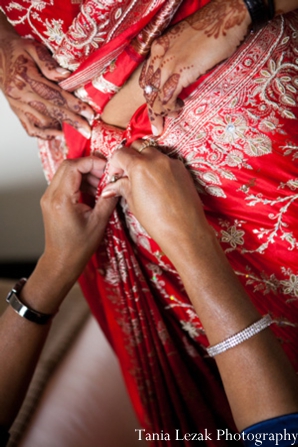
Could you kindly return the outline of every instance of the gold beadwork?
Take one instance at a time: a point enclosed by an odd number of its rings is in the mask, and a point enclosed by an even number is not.
[[[157,147],[158,145],[157,141],[153,139],[149,139],[147,140],[141,145],[139,149],[136,150],[140,153],[145,149],[150,146]]]

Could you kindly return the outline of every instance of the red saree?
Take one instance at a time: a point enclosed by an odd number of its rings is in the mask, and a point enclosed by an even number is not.
[[[278,18],[257,34],[250,36],[233,57],[220,65],[184,92],[185,107],[178,118],[166,120],[165,131],[158,140],[161,149],[170,156],[182,158],[193,176],[205,207],[206,214],[233,268],[261,313],[270,313],[276,322],[273,329],[294,366],[298,370],[298,304],[298,232],[295,219],[298,214],[298,144],[297,107],[298,93],[297,39],[298,13]],[[235,430],[214,360],[207,357],[205,348],[208,344],[203,328],[172,265],[130,212],[123,199],[108,225],[105,243],[89,263],[80,281],[82,288],[90,306],[117,354],[134,408],[154,445],[189,445],[188,441],[181,439],[185,433],[201,433],[202,445],[218,446],[217,429]],[[110,1],[97,2],[86,0],[70,28],[60,26],[60,42],[52,48],[58,61],[65,66],[76,68],[82,60],[82,65],[70,79],[64,83],[64,88],[77,89],[79,96],[89,101],[99,113],[106,103],[145,56],[136,42],[144,42],[144,29],[155,33],[154,25],[167,13],[168,24],[191,13],[200,2],[154,1],[140,2],[118,1],[116,6]],[[144,105],[135,113],[126,131],[116,130],[99,120],[94,123],[91,141],[87,143],[82,139],[74,145],[71,129],[66,129],[67,145],[60,142],[41,142],[40,151],[45,172],[50,180],[62,158],[100,151],[108,158],[125,136],[129,141],[151,133]],[[44,31],[42,39],[54,46],[54,21],[51,29]],[[94,24],[101,14],[108,20],[100,22],[96,30]],[[230,446],[234,442],[221,438],[220,446]],[[177,9],[174,18],[170,8]],[[81,41],[73,37],[80,33]],[[11,18],[11,12],[2,7]]]

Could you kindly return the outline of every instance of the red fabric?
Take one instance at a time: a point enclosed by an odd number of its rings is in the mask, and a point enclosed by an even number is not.
[[[186,103],[184,111],[177,120],[167,120],[165,132],[159,140],[162,149],[172,155],[182,157],[190,167],[203,193],[202,198],[209,221],[216,231],[223,248],[244,286],[261,313],[270,313],[278,324],[273,329],[297,369],[297,362],[297,263],[298,235],[296,227],[297,205],[297,166],[295,154],[298,140],[297,121],[297,94],[290,81],[296,79],[296,70],[292,63],[295,53],[289,43],[287,49],[278,47],[277,42],[282,42],[279,25],[277,21],[259,36],[250,38],[235,56],[199,80],[182,93]],[[143,425],[154,431],[164,430],[170,434],[173,426],[181,427],[182,432],[199,431],[206,426],[212,432],[222,424],[229,426],[232,422],[220,385],[211,361],[206,360],[200,347],[208,344],[197,317],[192,314],[186,297],[169,262],[125,208],[125,222],[119,214],[111,224],[111,232],[108,236],[107,248],[111,265],[92,284],[93,272],[102,265],[102,260],[96,256],[80,281],[99,321],[103,318],[102,309],[97,307],[91,293],[95,288],[108,290],[109,299],[105,301],[105,317],[110,323],[109,335],[113,334],[113,344],[122,365],[130,393]],[[111,136],[107,125],[99,124],[103,141],[93,143],[93,149],[101,150],[107,157],[124,136],[130,142],[151,133],[145,104],[137,110],[125,132],[114,133],[115,143],[111,145]],[[177,396],[178,381],[180,395],[185,396],[187,386],[192,398],[180,401]],[[109,300],[115,304],[120,295],[128,306],[111,306]],[[283,95],[282,83],[286,83],[289,95],[286,99]],[[187,346],[183,345],[185,341],[181,324],[188,333]],[[137,349],[138,337],[144,338],[141,351]],[[150,399],[152,393],[160,398],[152,403]],[[272,57],[268,56],[268,41],[272,49]],[[125,373],[128,367],[134,372],[132,376]],[[157,415],[160,406],[163,410],[161,419]],[[189,365],[185,352],[192,357]],[[123,347],[123,343],[128,345],[129,354]],[[209,392],[214,396],[207,403]],[[166,342],[161,342],[160,330]],[[140,405],[140,393],[144,401]],[[122,278],[119,284],[115,278]],[[196,371],[194,377],[190,371]]]
[[[249,37],[236,54],[183,92],[185,107],[177,119],[166,119],[164,134],[159,139],[160,149],[171,156],[182,159],[191,172],[204,204],[207,218],[215,230],[222,247],[250,297],[262,313],[270,313],[277,324],[273,328],[294,366],[298,369],[297,299],[298,295],[298,232],[296,223],[298,212],[297,119],[298,109],[296,49],[298,36],[291,31],[298,26],[297,13],[272,22],[258,34]],[[141,423],[150,433],[161,434],[151,443],[156,446],[189,445],[187,441],[175,439],[175,428],[180,434],[212,432],[212,440],[201,441],[201,445],[217,446],[216,429],[235,429],[222,386],[214,361],[206,357],[205,347],[209,345],[200,322],[173,267],[156,244],[141,227],[122,201],[110,222],[103,247],[93,256],[80,280],[82,288],[92,310],[117,353],[131,399]],[[129,141],[151,134],[146,108],[142,106],[136,111],[126,131],[95,121],[87,152],[100,151],[108,158],[125,136]],[[49,180],[63,157],[64,146],[55,141],[41,143],[41,157]],[[106,65],[108,73],[116,61],[133,59],[133,53],[111,44],[113,56],[109,62],[103,46],[97,53],[95,40],[88,42],[93,62]],[[86,18],[79,14],[55,54],[72,64],[78,60],[79,51],[71,37]],[[113,35],[115,39],[136,23],[150,8],[149,2],[139,2],[136,9],[132,8]],[[92,83],[90,78],[85,86],[91,105],[101,108],[106,100],[106,94],[90,88]],[[205,2],[183,1],[173,20],[181,19]],[[67,139],[71,156],[83,155],[86,150],[69,132]],[[115,28],[116,6],[110,5],[111,22],[103,30],[108,37]],[[90,69],[85,54],[81,53],[86,69],[78,71],[81,76]],[[234,441],[221,439],[221,446],[232,446]],[[132,67],[123,66],[122,81]],[[161,439],[162,431],[169,434],[171,440]],[[120,86],[116,75],[108,80]],[[87,0],[82,7],[92,4],[92,0]],[[125,8],[130,2],[117,3]]]

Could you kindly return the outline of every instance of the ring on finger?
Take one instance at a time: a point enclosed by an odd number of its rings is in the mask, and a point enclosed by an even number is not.
[[[154,92],[158,91],[158,90],[155,86],[151,85],[150,86],[149,84],[145,86],[144,89],[144,93],[148,95],[150,95]]]
[[[120,177],[119,175],[116,174],[112,175],[109,179],[109,183],[115,183]]]

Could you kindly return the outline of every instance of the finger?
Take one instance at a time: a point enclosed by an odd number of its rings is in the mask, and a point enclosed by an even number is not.
[[[142,156],[137,150],[132,147],[123,147],[119,150],[115,151],[110,159],[106,169],[109,179],[114,175],[119,178],[124,176],[128,176],[128,172],[132,169],[132,165]]]
[[[87,120],[90,124],[94,119],[95,115],[93,110],[89,105],[78,98],[72,93],[66,91],[62,89],[61,91],[63,96],[66,100],[68,108],[73,111],[73,112],[82,116],[87,119]]]
[[[93,197],[96,197],[97,193],[97,188],[91,185],[90,184],[83,181],[81,185],[80,189],[82,193],[85,193]]]
[[[143,73],[143,78],[140,83],[144,86],[144,95],[148,108],[148,114],[150,121],[153,135],[157,136],[161,134],[163,130],[163,126],[164,122],[163,115],[165,115],[163,106],[159,96],[160,95],[161,75],[161,71],[159,66],[154,73],[153,63],[148,68],[146,74]]]
[[[52,56],[48,49],[43,45],[35,41],[27,41],[26,51],[31,57],[34,61],[42,73],[47,79],[52,80],[57,82],[67,78],[71,73],[70,71],[66,69],[59,66],[59,65]]]
[[[184,67],[177,72],[176,61],[175,57],[171,57],[164,59],[157,55],[153,55],[143,68],[140,79],[140,85],[142,85],[144,90],[144,96],[148,105],[148,112],[153,134],[158,135],[162,133],[165,116],[172,116],[172,114],[179,113],[184,104],[178,97],[182,90],[184,81],[187,85],[191,82],[184,78],[186,71],[192,67]],[[155,48],[159,48],[158,44]],[[145,67],[147,70],[145,73]],[[182,73],[184,77],[182,78]]]
[[[127,201],[129,201],[130,193],[130,185],[128,177],[124,177],[120,179],[116,181],[118,182],[108,184],[103,190],[101,194],[102,199],[107,199],[115,197],[120,197],[120,196],[124,197]]]
[[[74,201],[79,199],[83,176],[91,172],[93,168],[98,169],[102,166],[102,161],[96,157],[92,156],[77,159],[69,160],[65,160],[62,162],[55,175],[50,186],[50,187],[57,188],[62,192],[60,193],[71,197],[72,195]]]
[[[23,127],[29,136],[43,139],[44,140],[51,140],[56,137],[63,138],[63,133],[58,122],[50,118],[39,115],[33,110],[29,108],[24,104],[12,105],[11,101],[11,107],[12,109],[18,117]]]
[[[40,138],[46,140],[50,140],[57,137],[61,138],[63,137],[63,133],[61,130],[53,128],[40,128],[35,124],[40,122],[32,115],[28,113],[24,113],[24,111],[16,107],[12,107],[12,109],[18,117],[23,127],[28,135],[34,137]]]
[[[60,87],[56,86],[43,78],[36,79],[31,77],[32,70],[28,75],[29,83],[31,91],[26,94],[26,100],[29,105],[43,115],[48,116],[54,119],[62,125],[63,121],[69,124],[77,130],[85,137],[89,139],[91,135],[91,129],[85,118],[79,115],[82,114],[86,114],[89,118],[93,112],[90,113],[83,103],[71,94],[63,91]]]
[[[66,123],[73,127],[75,129],[88,140],[91,138],[91,128],[86,121],[79,116],[69,110],[64,108],[62,109],[53,108],[53,114],[54,118],[58,120],[61,124]]]
[[[102,159],[100,159],[96,156],[92,155],[92,156],[94,159],[94,161],[92,169],[90,172],[90,174],[98,179],[100,179],[104,173],[105,172],[106,164],[106,160]]]
[[[96,188],[97,188],[98,185],[100,180],[100,177],[95,176],[91,174],[86,174],[88,175],[83,175],[82,181],[82,185],[84,182],[84,184],[92,186]]]
[[[135,147],[124,147],[117,151],[115,151],[109,162],[107,170],[109,177],[115,173],[121,172],[120,180],[119,179],[113,184],[119,184],[122,177],[126,177],[130,178],[133,171],[139,167],[149,162],[152,163],[156,158],[161,156],[164,157],[164,155],[154,147],[149,146],[141,153],[138,152],[138,148],[141,146],[141,142],[136,142],[132,145]]]
[[[18,100],[12,99],[10,101],[10,105],[15,112],[18,111],[22,112],[28,119],[31,124],[41,129],[49,129],[62,130],[61,124],[54,118],[51,117],[48,113],[48,111],[45,105],[39,101],[30,101],[27,103]]]
[[[118,199],[114,197],[106,198],[100,196],[97,200],[95,206],[93,210],[93,214],[97,216],[100,219],[101,223],[105,223],[106,224],[111,214],[117,205]]]
[[[151,125],[153,135],[155,136],[159,136],[163,132],[164,124],[164,119],[163,115],[165,115],[164,113],[160,114],[155,114],[153,110],[154,109],[152,109],[148,107],[148,114]],[[158,99],[156,100],[160,102]]]
[[[41,129],[34,127],[35,128],[28,126],[27,131],[25,127],[23,121],[22,124],[28,134],[30,136],[44,140],[52,140],[56,138],[63,138],[63,132],[58,130],[48,129]]]
[[[34,106],[37,110],[41,103],[49,110],[42,112],[45,116],[47,114],[61,121],[65,119],[86,137],[90,134],[90,127],[85,118],[90,122],[94,119],[94,113],[92,108],[74,96],[74,94],[64,91],[60,86],[50,81],[37,72],[35,61],[31,60],[26,62],[27,67],[24,67],[22,76],[27,86],[28,92],[28,96],[27,100],[36,103]],[[59,108],[62,111],[59,113]]]

